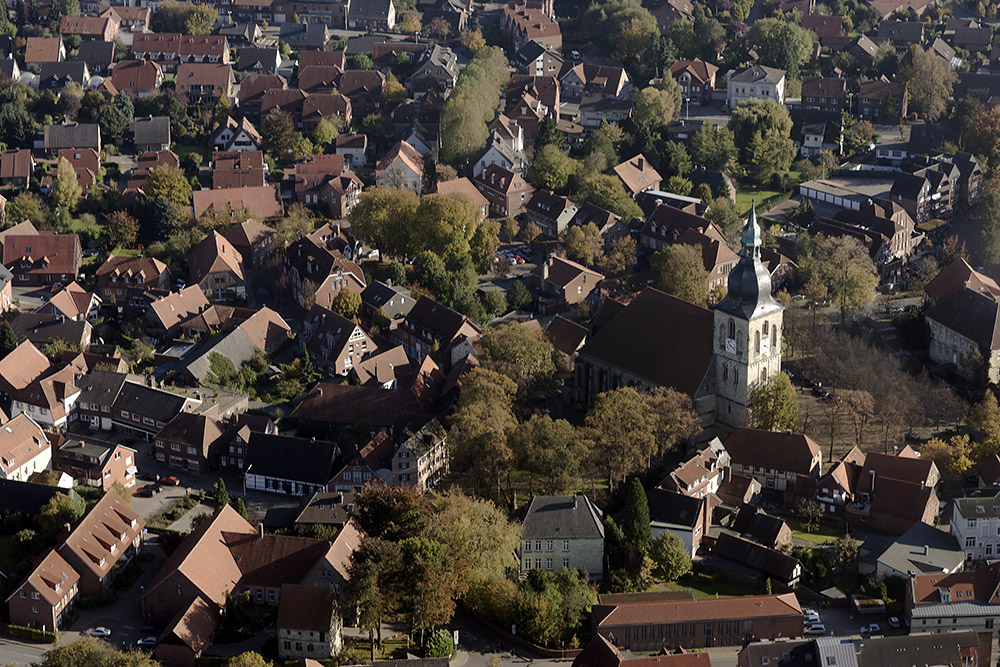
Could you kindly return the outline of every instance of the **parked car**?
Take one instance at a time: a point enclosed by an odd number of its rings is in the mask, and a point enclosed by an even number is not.
[[[160,477],[157,473],[145,471],[146,472],[139,472],[136,477],[140,480],[155,482],[159,481]]]
[[[901,620],[897,617],[893,616],[888,619],[888,623],[891,628],[897,629],[901,627]]]
[[[878,624],[873,623],[868,625],[861,628],[861,635],[867,634],[871,635],[878,634],[881,630]]]
[[[154,647],[157,641],[157,636],[148,636],[140,639],[135,643],[138,648],[150,648]]]
[[[804,634],[809,635],[826,635],[826,630],[825,625],[819,624],[807,627]]]
[[[161,484],[168,486],[179,486],[181,481],[175,476],[169,476],[160,480]]]
[[[104,638],[108,638],[112,635],[111,630],[103,626],[97,626],[86,631],[88,635],[93,637]]]

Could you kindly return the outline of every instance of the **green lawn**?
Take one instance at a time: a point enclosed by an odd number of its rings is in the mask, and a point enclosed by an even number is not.
[[[139,257],[141,252],[137,249],[131,248],[124,248],[120,246],[116,246],[111,252],[112,255],[122,257]]]
[[[192,152],[199,153],[203,159],[203,163],[207,161],[210,153],[206,147],[198,144],[192,145],[175,144],[174,149],[173,149],[178,158],[182,160],[184,156]]]
[[[675,582],[667,582],[659,585],[665,590],[693,590],[698,599],[738,597],[762,594],[763,590],[750,588],[718,579],[714,581],[695,575],[690,575]]]
[[[793,537],[820,545],[826,544],[828,542],[837,540],[846,533],[842,530],[822,525],[820,525],[811,532],[805,530],[800,520],[793,518],[788,518],[786,521],[793,532]]]
[[[752,189],[747,186],[742,186],[737,189],[736,202],[737,209],[742,216],[749,212],[752,200],[758,203],[765,200],[783,193],[776,190],[769,189]]]

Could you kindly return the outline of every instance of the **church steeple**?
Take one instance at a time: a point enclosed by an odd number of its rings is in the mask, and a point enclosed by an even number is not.
[[[770,273],[761,260],[762,235],[758,224],[754,204],[741,233],[741,244],[740,259],[729,275],[727,284],[728,290],[726,298],[716,306],[716,309],[747,319],[781,308],[771,295]]]
[[[755,205],[752,201],[750,214],[742,231],[741,242],[742,247],[740,257],[760,258],[761,232],[757,222],[755,209]]]

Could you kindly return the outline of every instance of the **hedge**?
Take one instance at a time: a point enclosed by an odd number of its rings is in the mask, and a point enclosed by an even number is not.
[[[0,633],[43,643],[54,644],[58,641],[58,634],[54,632],[49,632],[27,627],[10,624],[0,624]]]

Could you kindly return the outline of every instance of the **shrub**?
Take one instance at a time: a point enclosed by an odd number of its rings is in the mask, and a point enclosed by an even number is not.
[[[33,641],[44,643],[55,644],[58,640],[58,634],[53,632],[49,632],[27,627],[9,624],[0,624],[0,633]]]
[[[439,629],[428,637],[424,649],[424,658],[444,657],[449,658],[454,651],[453,635],[447,629]]]

